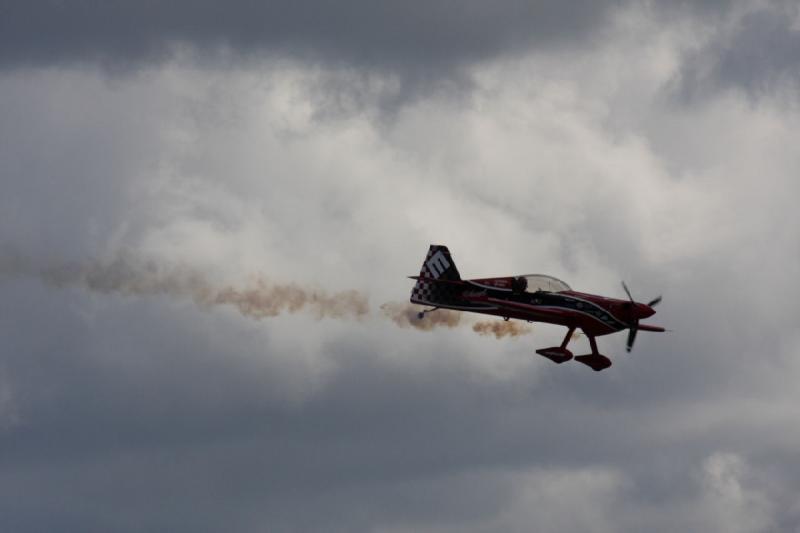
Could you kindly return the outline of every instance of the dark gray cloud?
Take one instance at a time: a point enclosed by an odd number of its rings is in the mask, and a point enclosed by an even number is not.
[[[791,93],[797,95],[800,78],[800,16],[795,2],[766,2],[738,12],[734,11],[721,19],[721,24],[709,42],[688,57],[681,81],[684,94],[690,97],[701,96],[718,89],[739,89],[753,97],[758,97],[770,92],[780,91],[787,87]]]
[[[390,116],[415,97],[439,91],[457,100],[473,85],[465,70],[477,63],[517,56],[531,50],[547,51],[596,46],[613,25],[615,17],[627,9],[644,5],[634,0],[615,0],[563,2],[556,0],[509,0],[501,2],[451,2],[447,0],[383,3],[355,0],[345,2],[237,1],[168,2],[116,0],[109,2],[82,0],[78,2],[9,0],[0,6],[0,69],[61,66],[96,66],[111,74],[126,73],[179,58],[201,64],[240,65],[252,60],[291,60],[321,66],[330,73],[317,97],[327,102],[318,115],[325,117],[374,107]],[[724,18],[735,1],[709,0],[698,2],[662,2],[651,6],[665,24],[689,17],[712,21]],[[368,75],[375,73],[394,75],[393,83],[375,93]]]
[[[243,1],[221,2],[206,0],[198,2],[114,1],[108,2],[84,0],[78,2],[9,0],[3,3],[0,21],[0,64],[7,66],[46,65],[66,63],[98,62],[116,70],[145,62],[162,60],[173,52],[173,45],[185,45],[208,53],[224,48],[241,55],[265,53],[394,69],[402,71],[450,69],[461,64],[494,57],[529,45],[581,41],[603,24],[610,9],[622,5],[623,1],[597,1],[513,0],[498,3],[441,1],[377,3],[361,0],[342,2]]]

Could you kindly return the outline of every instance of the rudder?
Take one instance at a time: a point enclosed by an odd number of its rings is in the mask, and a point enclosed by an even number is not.
[[[422,265],[419,276],[411,294],[410,302],[425,305],[447,305],[457,299],[456,292],[456,285],[438,282],[433,280],[456,281],[462,280],[447,247],[442,245],[436,245],[432,244]]]

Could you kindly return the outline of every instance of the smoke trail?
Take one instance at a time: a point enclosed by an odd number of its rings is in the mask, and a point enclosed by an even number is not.
[[[425,314],[421,320],[417,315],[422,308],[416,305],[391,302],[382,305],[381,309],[385,316],[401,327],[410,327],[424,331],[429,331],[438,327],[454,328],[462,324],[469,323],[469,320],[462,320],[463,315],[459,312],[443,309],[439,309],[434,312]],[[472,324],[472,330],[481,335],[488,336],[493,335],[498,339],[505,337],[515,337],[530,333],[534,330],[531,326],[517,322],[497,320],[484,320]]]
[[[421,308],[411,304],[404,304],[393,302],[382,304],[381,309],[385,316],[401,327],[410,327],[425,331],[429,331],[437,327],[442,327],[453,328],[459,325],[462,316],[459,312],[442,309],[436,311],[432,313],[426,313],[423,319],[418,318],[418,313]]]
[[[332,318],[361,317],[369,313],[366,295],[354,290],[343,291],[329,295],[323,291],[309,290],[294,284],[282,285],[270,285],[259,278],[255,287],[242,290],[227,287],[219,291],[213,299],[213,304],[226,304],[235,306],[243,315],[256,318],[273,317],[284,311],[293,313],[309,307],[319,318],[327,317]]]
[[[515,337],[530,333],[534,330],[531,326],[522,323],[509,321],[493,320],[495,321],[481,321],[472,325],[472,330],[482,335],[493,335],[498,339],[508,336]]]
[[[305,310],[312,312],[318,318],[362,318],[370,313],[366,294],[353,290],[331,293],[293,283],[283,284],[273,283],[261,276],[253,276],[245,286],[217,285],[196,271],[184,266],[164,266],[152,261],[144,261],[122,253],[106,261],[98,260],[82,263],[67,263],[42,266],[21,255],[2,250],[0,254],[0,277],[34,277],[49,285],[57,287],[81,287],[91,291],[108,294],[113,293],[128,295],[162,295],[189,298],[201,307],[230,306],[249,318],[261,319]],[[380,306],[382,314],[400,327],[427,331],[441,327],[452,328],[472,323],[472,330],[481,335],[492,335],[496,338],[514,337],[532,332],[529,325],[508,321],[482,321],[474,323],[469,320],[463,320],[460,312],[442,309],[418,319],[421,307],[408,303],[389,302]]]
[[[245,287],[217,286],[197,272],[181,266],[162,267],[153,262],[140,261],[121,255],[109,261],[96,261],[82,264],[76,263],[34,268],[30,261],[14,256],[4,257],[0,264],[0,274],[8,276],[32,276],[41,279],[44,283],[58,287],[76,286],[103,293],[118,293],[130,295],[165,295],[191,298],[199,306],[229,305],[237,309],[242,315],[258,319],[276,316],[284,312],[293,313],[309,309],[319,318],[361,318],[369,313],[367,298],[363,293],[351,290],[330,294],[324,291],[295,284],[282,284],[272,283],[257,275]]]

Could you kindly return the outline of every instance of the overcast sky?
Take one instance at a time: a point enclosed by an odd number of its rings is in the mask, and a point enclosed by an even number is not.
[[[800,192],[800,9],[795,1],[584,1],[266,2],[0,1],[0,530],[7,532],[308,532],[800,532],[800,217],[796,205]],[[665,295],[652,322],[674,332],[640,334],[632,355],[624,351],[625,333],[597,339],[614,366],[599,374],[575,362],[557,366],[533,351],[560,342],[564,328],[535,324],[532,334],[500,339],[477,335],[468,325],[424,331],[399,327],[381,312],[382,303],[405,302],[430,242],[446,244],[465,278],[541,272],[566,280],[576,290],[621,297],[623,278],[639,301]],[[214,300],[215,288],[257,288],[259,282],[325,292],[359,291],[346,311],[330,311],[321,304],[271,317],[239,300]],[[570,346],[576,354],[590,351],[583,337]]]

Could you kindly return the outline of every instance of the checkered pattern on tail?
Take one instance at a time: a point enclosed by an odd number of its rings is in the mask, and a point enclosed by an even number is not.
[[[458,271],[447,247],[440,245],[430,245],[427,255],[423,263],[419,276],[424,279],[419,279],[412,290],[410,301],[414,303],[433,306],[455,304],[460,300],[459,293],[461,288],[456,285],[426,281],[430,279],[435,279],[456,281],[461,279]]]

